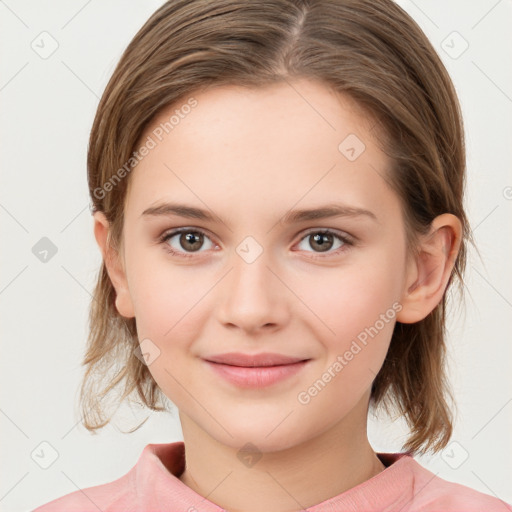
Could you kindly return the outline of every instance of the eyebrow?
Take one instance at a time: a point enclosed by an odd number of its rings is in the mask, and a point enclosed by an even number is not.
[[[313,220],[336,217],[356,217],[365,216],[378,223],[378,219],[374,213],[367,209],[340,204],[328,204],[321,207],[289,211],[285,214],[280,222],[283,224],[290,224]],[[173,215],[187,218],[213,222],[217,220],[216,216],[206,210],[179,203],[170,203],[166,202],[147,208],[142,212],[141,217],[169,216]]]

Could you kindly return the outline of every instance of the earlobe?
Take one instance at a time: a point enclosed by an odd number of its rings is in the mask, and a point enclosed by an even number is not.
[[[457,217],[451,214],[442,214],[434,219],[428,234],[422,237],[418,255],[408,267],[404,289],[401,301],[402,309],[397,315],[397,321],[404,323],[415,323],[423,319],[441,302],[461,244],[462,224]]]
[[[116,296],[115,305],[120,315],[127,318],[133,318],[135,314],[129,291],[125,270],[124,270],[120,255],[110,244],[109,230],[110,228],[109,223],[103,212],[99,211],[93,215],[94,219],[94,236],[99,247],[112,284],[116,292]]]

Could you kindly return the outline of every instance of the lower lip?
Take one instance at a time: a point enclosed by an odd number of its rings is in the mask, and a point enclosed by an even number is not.
[[[268,386],[284,380],[296,374],[302,370],[310,360],[292,364],[264,367],[244,367],[234,366],[206,361],[210,368],[219,375],[237,386],[249,388],[260,388]]]

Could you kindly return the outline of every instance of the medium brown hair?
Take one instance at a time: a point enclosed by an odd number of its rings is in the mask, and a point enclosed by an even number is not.
[[[108,243],[117,251],[121,251],[124,210],[130,167],[135,165],[133,154],[156,115],[199,92],[226,84],[256,88],[301,78],[319,81],[356,102],[381,133],[376,139],[392,163],[388,180],[401,201],[406,230],[408,255],[415,254],[419,234],[427,233],[434,217],[447,212],[456,215],[462,223],[462,242],[442,300],[428,316],[415,324],[396,323],[386,358],[372,385],[369,407],[383,406],[389,415],[394,410],[407,421],[412,433],[403,447],[411,453],[441,450],[451,438],[453,417],[446,398],[453,399],[445,373],[445,316],[447,293],[455,276],[462,297],[467,242],[474,243],[462,203],[465,184],[465,151],[463,122],[455,89],[442,62],[424,33],[410,16],[391,0],[275,0],[268,2],[245,0],[171,0],[162,5],[146,22],[126,48],[100,100],[90,136],[87,162],[92,211],[103,211],[110,224]],[[164,396],[144,363],[133,353],[139,345],[135,320],[120,316],[115,305],[115,291],[103,262],[97,280],[89,315],[90,329],[83,365],[87,367],[79,395],[85,427],[92,432],[106,425],[113,416],[105,413],[103,399],[124,384],[122,395],[114,400],[118,404],[136,391],[143,404],[153,410],[166,410]]]

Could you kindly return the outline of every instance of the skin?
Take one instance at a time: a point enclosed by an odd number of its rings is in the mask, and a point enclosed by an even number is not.
[[[161,353],[148,368],[165,395],[178,407],[186,449],[186,468],[180,480],[201,495],[229,511],[291,511],[309,507],[341,493],[373,477],[385,469],[367,439],[367,414],[371,385],[386,356],[395,322],[414,323],[426,317],[442,299],[460,244],[461,224],[457,217],[446,213],[433,220],[430,233],[421,239],[421,257],[407,259],[400,199],[384,180],[391,161],[378,149],[371,123],[351,100],[315,82],[303,80],[252,90],[226,85],[194,96],[199,103],[132,171],[126,204],[122,251],[118,253],[107,245],[108,223],[101,212],[95,213],[95,235],[117,294],[116,306],[121,316],[136,317],[140,342],[148,337]],[[200,358],[232,351],[250,353],[271,352],[312,359],[301,372],[271,387],[245,390],[219,378]],[[307,405],[299,402],[297,396],[319,379],[365,328],[374,324],[396,302],[402,308]],[[333,201],[371,210],[378,220],[363,216],[326,218],[286,225],[280,221],[290,209],[319,207]],[[208,210],[222,219],[213,222],[172,216],[140,216],[145,209],[165,201],[175,201]],[[178,235],[160,244],[158,236],[180,227],[203,229],[207,234],[196,250]],[[357,238],[351,247],[334,237],[327,237],[324,253],[306,230],[327,228]],[[367,146],[357,159],[350,162],[337,147],[352,132]],[[255,239],[263,252],[250,264],[236,250],[248,235]],[[253,443],[261,457],[254,465],[245,465],[236,455],[246,443]],[[144,136],[173,113],[175,106],[157,117]],[[164,250],[166,245],[192,258],[173,256]]]

